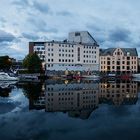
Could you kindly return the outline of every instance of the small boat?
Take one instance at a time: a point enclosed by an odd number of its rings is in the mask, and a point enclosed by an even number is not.
[[[98,75],[83,75],[82,78],[89,79],[99,79],[101,77]]]
[[[18,77],[12,76],[11,77],[8,73],[2,72],[0,72],[0,81],[17,81],[18,79]]]
[[[140,73],[136,73],[138,74],[132,74],[132,77],[135,78],[140,78]]]

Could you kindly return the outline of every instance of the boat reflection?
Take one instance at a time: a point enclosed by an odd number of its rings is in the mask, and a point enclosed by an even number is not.
[[[110,83],[106,82],[94,83],[90,81],[88,83],[88,81],[80,83],[64,81],[55,82],[51,82],[46,84],[42,84],[40,88],[42,90],[41,91],[37,98],[29,97],[29,108],[32,109],[45,109],[46,112],[62,112],[67,113],[71,117],[78,117],[82,119],[87,119],[94,110],[98,108],[100,104],[105,104],[118,106],[125,105],[131,105],[136,104],[136,103],[138,99],[138,83],[133,81],[113,82]]]

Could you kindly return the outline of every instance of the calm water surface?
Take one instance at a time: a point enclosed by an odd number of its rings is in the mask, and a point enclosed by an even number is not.
[[[68,140],[76,140],[118,140],[129,140],[140,139],[140,102],[139,97],[140,83],[133,81],[75,81],[57,81],[49,80],[44,83],[6,83],[0,82],[0,140]]]

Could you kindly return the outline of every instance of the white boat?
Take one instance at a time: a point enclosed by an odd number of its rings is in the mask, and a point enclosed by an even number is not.
[[[17,81],[18,79],[18,77],[11,76],[7,73],[3,72],[0,72],[0,81]]]
[[[132,74],[132,77],[135,78],[140,78],[140,73],[136,73],[138,74]]]
[[[82,78],[89,79],[99,79],[101,77],[98,75],[83,75]]]

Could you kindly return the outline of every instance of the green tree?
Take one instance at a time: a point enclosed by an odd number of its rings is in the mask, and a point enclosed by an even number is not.
[[[12,62],[10,57],[8,56],[1,56],[0,59],[0,69],[5,70],[9,70],[12,65]]]
[[[34,54],[29,54],[24,58],[23,63],[23,67],[28,69],[29,73],[37,73],[42,71],[42,63],[40,59],[37,54],[33,53]]]

